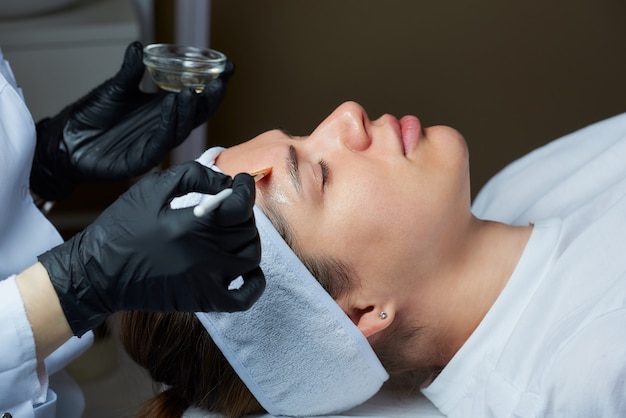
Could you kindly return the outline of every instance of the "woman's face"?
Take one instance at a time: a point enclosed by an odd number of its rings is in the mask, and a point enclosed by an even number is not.
[[[384,115],[371,122],[364,109],[354,102],[347,102],[338,107],[308,136],[291,136],[280,130],[268,131],[249,141],[226,150],[218,157],[216,165],[229,175],[272,167],[272,173],[257,183],[257,204],[266,211],[278,211],[290,226],[297,248],[310,257],[332,256],[352,267],[360,283],[381,283],[384,287],[391,278],[412,277],[422,269],[428,270],[429,263],[437,262],[437,253],[455,237],[455,219],[470,216],[469,174],[467,148],[463,137],[454,129],[442,126],[423,129],[418,119],[412,116],[405,116],[399,120],[390,115]]]

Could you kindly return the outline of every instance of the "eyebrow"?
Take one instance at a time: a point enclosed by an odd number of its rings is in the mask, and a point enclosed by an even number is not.
[[[297,193],[300,194],[302,191],[302,184],[298,165],[298,161],[296,149],[290,144],[287,156],[287,170],[289,174],[293,185]]]

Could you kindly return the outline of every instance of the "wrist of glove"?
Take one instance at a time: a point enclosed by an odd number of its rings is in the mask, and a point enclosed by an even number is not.
[[[68,107],[54,118],[47,118],[40,121],[36,124],[37,140],[30,176],[30,189],[45,200],[56,201],[69,196],[80,182],[72,169],[72,163],[70,159],[70,153],[65,142],[57,138],[49,138],[49,134],[62,137],[63,127],[72,111],[72,107]]]
[[[80,335],[104,321],[112,313],[120,310],[167,311],[235,311],[248,309],[264,291],[265,280],[260,268],[260,244],[252,210],[255,192],[253,179],[248,174],[240,174],[233,179],[192,162],[144,178],[103,212],[94,223],[65,243],[39,256],[39,260],[47,270],[67,319],[75,335]],[[201,219],[193,215],[193,208],[171,209],[169,203],[173,198],[193,191],[214,194],[229,186],[234,191],[219,207]],[[244,279],[244,285],[235,291],[227,289],[232,280],[241,275]]]
[[[80,182],[99,182],[129,179],[145,173],[157,165],[171,149],[181,144],[194,128],[207,121],[217,108],[225,95],[227,81],[234,72],[234,63],[227,62],[226,70],[216,79],[209,82],[200,94],[189,88],[177,93],[160,92],[152,93],[142,92],[139,88],[145,69],[143,62],[143,48],[140,42],[134,42],[127,48],[122,66],[116,75],[55,116],[37,123],[37,142],[31,175],[31,189],[37,194],[48,200],[58,200],[68,196]]]

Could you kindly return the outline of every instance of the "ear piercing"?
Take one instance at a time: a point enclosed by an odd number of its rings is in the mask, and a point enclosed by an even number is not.
[[[388,315],[387,314],[386,312],[382,311],[381,313],[380,311],[379,318],[382,320],[386,319]]]

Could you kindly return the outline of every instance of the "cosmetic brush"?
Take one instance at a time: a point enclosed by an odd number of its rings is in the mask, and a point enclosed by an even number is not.
[[[232,194],[232,188],[227,188],[214,195],[209,194],[205,195],[200,203],[196,206],[194,208],[193,212],[196,217],[201,217],[218,207],[220,203]],[[255,171],[249,174],[254,178],[255,183],[262,179],[266,175],[272,171],[272,167],[268,167],[260,170]]]

